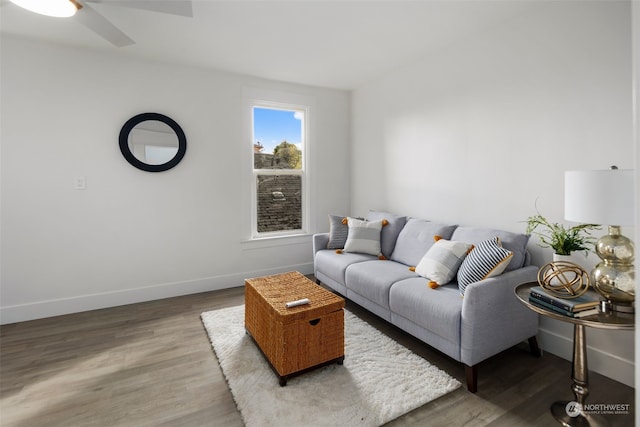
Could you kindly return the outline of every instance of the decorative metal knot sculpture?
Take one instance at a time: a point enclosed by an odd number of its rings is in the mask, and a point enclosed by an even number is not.
[[[578,265],[567,261],[555,261],[545,265],[538,271],[538,282],[546,291],[555,296],[568,299],[575,298],[585,293],[588,289],[590,284],[589,275],[585,269]]]

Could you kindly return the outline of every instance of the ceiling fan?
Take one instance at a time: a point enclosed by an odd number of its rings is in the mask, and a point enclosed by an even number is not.
[[[135,42],[91,6],[93,4],[101,4],[134,8],[188,17],[193,17],[192,0],[156,0],[152,1],[146,0],[9,0],[13,3],[30,11],[49,16],[60,17],[72,17],[117,47],[121,47],[135,44]]]

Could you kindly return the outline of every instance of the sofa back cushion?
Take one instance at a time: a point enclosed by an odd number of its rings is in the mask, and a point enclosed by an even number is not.
[[[416,266],[435,242],[434,237],[437,235],[444,239],[450,239],[453,232],[457,226],[420,219],[414,218],[409,218],[406,224],[399,234],[396,243],[391,259],[409,266]]]
[[[387,220],[388,224],[382,228],[380,241],[382,254],[387,258],[390,258],[394,250],[398,236],[408,220],[406,216],[401,216],[386,212],[374,211],[369,211],[366,217],[366,221]]]
[[[461,226],[456,228],[450,240],[460,241],[476,245],[482,242],[493,238],[497,236],[499,239],[503,248],[514,253],[511,260],[504,271],[510,271],[518,269],[526,265],[527,255],[527,251],[526,247],[530,236],[526,234],[517,233],[501,230],[488,228],[465,226]]]

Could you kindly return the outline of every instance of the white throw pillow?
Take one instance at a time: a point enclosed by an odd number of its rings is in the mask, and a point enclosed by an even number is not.
[[[348,252],[363,253],[378,256],[381,254],[380,237],[384,220],[368,221],[364,221],[348,217],[348,236],[344,248],[344,252]]]
[[[417,274],[428,279],[438,285],[443,285],[448,283],[455,277],[462,262],[474,245],[463,242],[439,239],[434,244],[422,258],[415,270]]]

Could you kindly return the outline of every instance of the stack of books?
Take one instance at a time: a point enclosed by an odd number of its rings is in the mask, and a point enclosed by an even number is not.
[[[536,305],[566,316],[580,318],[592,315],[599,313],[599,306],[601,298],[595,291],[591,290],[578,297],[569,299],[564,299],[547,293],[542,287],[537,286],[530,289],[529,303]]]

